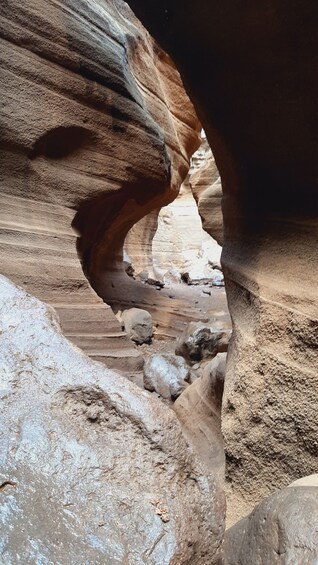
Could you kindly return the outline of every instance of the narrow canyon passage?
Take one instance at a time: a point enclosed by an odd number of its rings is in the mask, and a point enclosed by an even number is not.
[[[317,407],[318,403],[317,118],[317,3],[312,0],[211,1],[206,0],[104,0],[6,0],[1,5],[0,30],[0,257],[0,563],[99,565],[118,563],[133,565],[316,565],[318,561]]]
[[[121,252],[127,232],[143,217],[175,200],[188,171],[191,157],[200,144],[200,124],[173,63],[121,0],[88,2],[28,0],[23,6],[10,0],[2,6],[0,71],[2,76],[0,232],[1,256],[0,298],[1,484],[1,561],[14,564],[19,554],[24,562],[85,563],[125,562],[134,565],[180,562],[203,563],[220,553],[226,511],[221,477],[212,468],[204,440],[206,428],[194,446],[175,412],[152,392],[140,388],[126,378],[143,371],[144,356],[122,330],[121,324],[103,299],[109,272],[117,276],[113,266],[122,264]],[[164,333],[170,325],[180,331],[179,319],[185,298],[165,298],[167,312],[173,302],[171,318],[161,325]],[[181,387],[191,388],[190,373],[185,360],[175,368],[183,374]],[[215,372],[218,409],[211,415],[219,425],[220,396],[217,370]],[[190,301],[190,319],[196,319],[196,304]],[[179,379],[168,404],[180,394]],[[186,416],[186,403],[178,409]],[[215,455],[223,459],[222,447]]]

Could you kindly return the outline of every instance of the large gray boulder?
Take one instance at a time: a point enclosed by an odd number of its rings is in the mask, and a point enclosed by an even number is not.
[[[175,350],[176,354],[184,357],[189,363],[194,364],[203,359],[212,358],[219,352],[226,352],[231,334],[231,330],[227,323],[220,321],[216,321],[208,325],[201,322],[193,322],[189,323],[181,337],[179,339]]]
[[[187,444],[175,414],[160,402],[119,375],[90,360],[61,334],[57,316],[52,309],[0,277],[0,497],[0,562],[4,564],[58,563],[72,565],[125,563],[129,565],[188,563],[200,565],[214,563],[222,538],[224,515],[223,495],[211,473],[207,473],[199,459]]]
[[[226,532],[224,547],[226,565],[317,565],[318,561],[318,487],[310,486],[292,486],[274,494],[259,504],[248,517],[241,520]]]
[[[182,357],[171,354],[153,354],[145,362],[143,370],[144,371],[144,375],[143,379],[145,388],[150,391],[155,391],[163,398],[169,400],[175,400],[185,389],[188,385],[188,381],[190,376],[188,367],[185,361]]]
[[[129,308],[131,309],[124,310],[121,315],[121,320],[127,334],[136,344],[150,343],[153,333],[153,325],[152,318],[148,311],[143,309],[135,308]]]

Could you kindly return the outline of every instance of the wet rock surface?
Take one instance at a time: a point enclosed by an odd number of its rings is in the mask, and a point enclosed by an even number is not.
[[[245,565],[249,564],[266,565],[315,565],[318,560],[318,487],[302,486],[292,486],[291,487],[278,492],[268,498],[259,504],[248,517],[241,520],[226,532],[224,545],[225,561],[226,565]]]
[[[90,360],[62,336],[57,317],[53,310],[15,286],[4,277],[0,277],[0,319],[1,401],[2,405],[0,430],[1,476],[1,563],[16,563],[18,554],[23,563],[46,562],[67,563],[74,565],[87,563],[168,564],[174,563],[209,564],[215,561],[223,531],[224,503],[222,492],[212,474],[204,471],[199,458],[186,443],[179,422],[171,410],[115,373]]]

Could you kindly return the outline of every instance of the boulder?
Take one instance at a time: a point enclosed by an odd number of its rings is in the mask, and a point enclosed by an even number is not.
[[[259,504],[250,515],[240,521],[227,531],[224,544],[225,560],[226,565],[245,565],[249,564],[266,565],[316,565],[318,561],[318,487],[310,487],[306,486],[300,487],[293,486],[277,492]]]
[[[172,267],[165,272],[163,276],[164,283],[169,286],[169,284],[179,284],[181,281],[181,275],[178,269]]]
[[[296,480],[288,486],[294,487],[292,486],[311,486],[318,487],[318,474],[313,474],[308,476],[300,478],[301,479]]]
[[[132,308],[123,311],[121,315],[121,319],[127,334],[136,344],[149,343],[151,340],[153,333],[153,325],[152,318],[148,311],[142,309],[136,308]]]
[[[199,565],[214,562],[222,538],[225,507],[222,492],[212,474],[204,473],[201,461],[185,440],[179,423],[173,411],[120,375],[89,359],[63,336],[54,310],[13,285],[5,277],[0,277],[0,450],[1,458],[0,481],[1,502],[0,537],[0,563],[66,563],[71,565],[123,563],[130,565],[188,563]]]
[[[212,358],[218,353],[227,351],[229,340],[231,335],[231,331],[227,324],[221,321],[217,321],[210,325],[194,322],[189,323],[182,336],[179,338],[175,352],[179,355],[183,356],[189,363],[194,364],[203,359]]]
[[[222,271],[216,268],[214,268],[212,272],[212,284],[213,286],[224,287],[224,277]]]
[[[156,354],[149,357],[145,362],[144,369],[144,386],[147,390],[156,392],[163,398],[169,400],[175,400],[188,385],[189,376],[189,369],[185,361],[182,357],[171,354]]]

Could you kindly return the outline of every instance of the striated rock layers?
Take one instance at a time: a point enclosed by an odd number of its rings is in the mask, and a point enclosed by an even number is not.
[[[116,563],[166,565],[176,564],[207,565],[216,562],[223,531],[224,511],[224,498],[218,484],[183,437],[180,424],[173,412],[146,392],[140,390],[123,377],[90,360],[62,336],[55,311],[0,276],[0,392],[1,396],[0,439],[1,466],[0,471],[1,506],[0,511],[0,563],[63,563],[73,565]]]
[[[221,205],[222,195],[222,189],[220,176],[211,150],[205,137],[203,136],[201,146],[193,156],[191,169],[190,184],[192,192],[197,203],[199,212],[204,230],[221,245],[223,245],[223,218]]]
[[[34,0],[23,3],[6,0],[1,7],[1,61],[0,66],[2,90],[0,164],[1,173],[0,222],[1,272],[57,308],[66,334],[92,356],[122,369],[140,370],[141,360],[123,333],[112,313],[91,291],[82,271],[76,252],[76,245],[86,275],[101,297],[105,297],[105,286],[114,284],[107,274],[113,269],[127,231],[138,219],[174,198],[189,167],[189,157],[198,145],[198,121],[184,90],[178,73],[168,57],[154,42],[122,0],[88,2],[68,0],[62,2]]]
[[[194,103],[212,149],[222,179],[223,191],[224,236],[223,267],[234,330],[229,352],[223,404],[223,429],[227,461],[227,477],[233,493],[229,500],[230,511],[238,517],[243,514],[242,500],[250,510],[255,502],[275,488],[286,485],[303,475],[314,473],[317,467],[318,422],[316,417],[318,398],[317,218],[318,214],[317,181],[318,176],[317,63],[318,41],[317,31],[318,5],[314,0],[275,0],[239,3],[231,0],[222,3],[198,0],[194,10],[192,0],[152,0],[128,0],[150,31],[173,57]]]
[[[212,258],[217,265],[220,260],[221,248],[215,240],[222,244],[223,221],[221,207],[221,183],[212,153],[204,136],[200,147],[192,156],[190,169],[177,197],[172,203],[147,215],[134,225],[127,235],[124,246],[136,274],[144,271],[149,273],[157,279],[168,281],[171,280],[180,281],[180,274],[186,272],[193,267],[199,267],[201,271],[208,265],[208,259]]]

